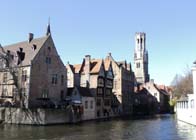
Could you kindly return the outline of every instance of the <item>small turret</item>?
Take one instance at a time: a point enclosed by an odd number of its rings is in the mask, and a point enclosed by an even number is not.
[[[49,36],[47,35],[51,35],[50,24],[50,17],[48,21],[48,22],[46,35]]]

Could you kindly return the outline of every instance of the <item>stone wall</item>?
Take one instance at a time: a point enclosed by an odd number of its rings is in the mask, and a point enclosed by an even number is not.
[[[42,108],[34,109],[30,109],[12,108],[5,108],[5,111],[4,118],[1,119],[5,121],[5,123],[22,124],[39,125],[60,124],[67,123],[71,122],[70,121],[70,118],[69,111],[65,109],[40,109]],[[2,111],[0,112],[0,116],[3,116]]]

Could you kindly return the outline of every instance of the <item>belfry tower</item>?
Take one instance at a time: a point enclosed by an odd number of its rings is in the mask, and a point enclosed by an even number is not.
[[[137,83],[141,83],[141,84],[149,81],[148,66],[148,53],[146,49],[146,35],[147,34],[143,33],[140,32],[135,34],[135,42],[134,59],[134,68],[135,76]]]

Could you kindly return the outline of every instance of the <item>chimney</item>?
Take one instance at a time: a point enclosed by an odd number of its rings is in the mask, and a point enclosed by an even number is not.
[[[85,55],[85,66],[88,62],[89,64],[91,60],[91,56],[89,55]]]
[[[34,34],[33,33],[29,33],[28,43],[29,41],[29,43],[33,40],[34,36]]]
[[[86,86],[87,88],[87,83],[90,82],[90,68],[91,56],[90,55],[86,55],[85,58],[85,66],[84,71],[86,78]]]
[[[154,84],[154,79],[150,79],[150,83],[153,84]]]

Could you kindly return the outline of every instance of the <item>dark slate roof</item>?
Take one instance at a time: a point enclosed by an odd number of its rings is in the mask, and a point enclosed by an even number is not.
[[[6,50],[4,51],[11,50],[9,51],[17,56],[17,51],[19,51],[21,47],[22,48],[24,53],[25,53],[25,58],[22,62],[23,67],[25,65],[30,65],[31,62],[39,51],[40,49],[43,45],[50,35],[49,36],[45,36],[40,38],[36,38],[32,40],[29,42],[28,40],[26,41],[21,42],[10,45],[4,46],[2,47]],[[34,48],[35,46],[35,50]]]

